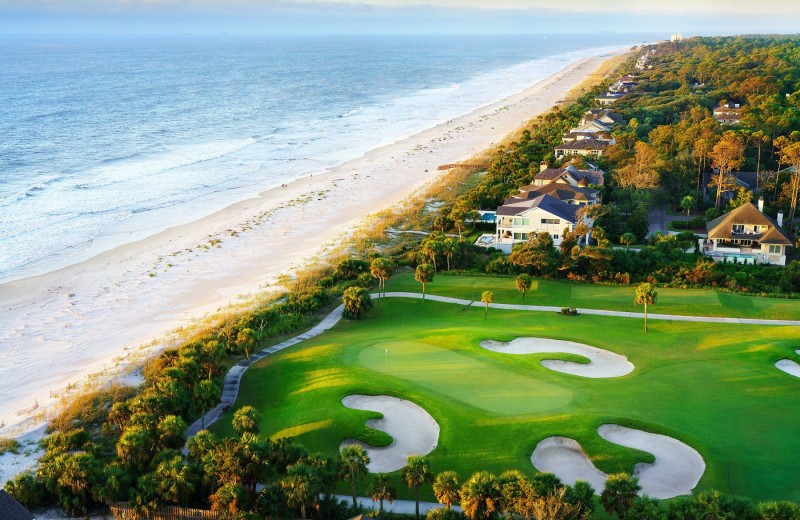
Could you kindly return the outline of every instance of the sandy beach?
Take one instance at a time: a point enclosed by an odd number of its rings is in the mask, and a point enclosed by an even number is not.
[[[107,379],[131,362],[164,346],[166,334],[230,303],[235,303],[275,285],[278,279],[341,241],[370,214],[402,201],[437,178],[439,165],[461,161],[498,142],[533,117],[549,109],[569,91],[596,71],[611,54],[578,61],[518,94],[395,143],[374,150],[360,158],[236,204],[193,223],[172,228],[138,242],[127,244],[75,265],[43,275],[0,284],[2,361],[0,372],[0,435],[16,434],[41,422],[41,412],[57,404],[68,386]]]

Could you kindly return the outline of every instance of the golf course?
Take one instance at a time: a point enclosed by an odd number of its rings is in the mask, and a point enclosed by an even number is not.
[[[426,438],[433,472],[453,469],[464,479],[480,469],[498,474],[513,468],[532,475],[536,470],[530,458],[540,441],[553,437],[575,440],[599,473],[633,472],[636,463],[654,463],[655,455],[606,439],[601,434],[613,425],[658,435],[701,457],[695,490],[714,489],[759,500],[800,500],[800,424],[800,379],[775,367],[781,359],[800,361],[800,327],[651,320],[646,334],[642,319],[591,315],[566,316],[553,312],[489,309],[486,320],[480,292],[491,289],[497,303],[522,303],[513,278],[495,277],[438,276],[427,287],[427,293],[474,301],[469,305],[396,297],[380,299],[363,321],[342,320],[327,332],[259,360],[244,374],[235,406],[211,429],[221,435],[232,434],[230,419],[237,408],[251,404],[260,412],[260,432],[270,438],[293,437],[311,451],[334,455],[346,439],[374,447],[391,446],[393,437],[366,423],[381,418],[381,413],[342,403],[349,396],[390,396],[408,402],[439,429]],[[742,296],[707,290],[658,289],[658,301],[648,309],[652,313],[702,316],[800,320],[798,301]],[[525,298],[525,304],[639,312],[643,309],[633,304],[634,288],[535,281]],[[404,272],[387,281],[387,291],[419,292],[420,285]],[[610,370],[593,374],[576,366],[612,363]],[[400,483],[399,471],[392,472],[402,497],[411,498],[411,492]],[[358,485],[363,493],[369,481]],[[428,489],[422,498],[433,499]]]

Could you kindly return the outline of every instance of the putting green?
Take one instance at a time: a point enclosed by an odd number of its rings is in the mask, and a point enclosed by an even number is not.
[[[525,415],[560,408],[568,404],[573,399],[573,392],[563,386],[542,381],[533,375],[527,376],[512,371],[505,367],[488,364],[472,357],[422,342],[384,342],[363,349],[358,356],[359,362],[368,369],[406,380],[436,393],[440,393],[468,405],[501,415]],[[476,385],[480,386],[481,392],[475,392]]]
[[[487,320],[482,307],[387,297],[364,321],[343,321],[324,334],[260,360],[245,373],[236,406],[213,429],[221,435],[231,433],[230,417],[238,406],[253,405],[261,412],[260,430],[269,437],[293,436],[310,450],[334,455],[343,439],[357,439],[374,446],[388,446],[392,438],[364,424],[378,413],[345,408],[340,401],[349,394],[388,395],[410,400],[426,410],[440,426],[439,444],[429,455],[434,472],[455,469],[463,480],[478,469],[500,473],[511,468],[532,474],[530,456],[539,441],[554,435],[577,440],[599,470],[608,473],[633,470],[637,462],[653,462],[652,455],[608,442],[597,435],[598,426],[610,423],[673,437],[701,453],[707,467],[697,489],[716,489],[761,500],[800,500],[800,438],[796,411],[800,409],[800,380],[777,369],[774,362],[784,358],[797,359],[795,352],[800,346],[799,327],[774,327],[717,323],[651,321],[647,335],[640,319],[585,315],[569,317],[554,313],[489,309]],[[551,338],[588,344],[626,357],[637,369],[622,378],[595,379],[562,374],[542,367],[542,358],[575,359],[575,355],[535,354],[512,356],[480,348],[479,341],[489,339],[504,342],[521,337]],[[440,294],[454,296],[467,289],[466,281],[488,287],[514,284],[510,278],[463,279],[441,276],[433,283]],[[737,298],[737,313],[750,304],[765,311],[769,300]],[[686,291],[684,303],[674,291],[675,308],[692,308],[696,291]],[[391,474],[402,498],[412,497],[396,472]],[[782,308],[794,315],[797,302],[781,301]],[[708,291],[703,298],[725,300],[723,296]],[[423,498],[434,499],[430,490],[423,489]],[[370,481],[358,486],[364,494]],[[598,296],[608,297],[598,285]],[[616,296],[622,289],[609,288]]]

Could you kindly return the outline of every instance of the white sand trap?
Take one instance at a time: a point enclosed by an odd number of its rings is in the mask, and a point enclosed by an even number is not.
[[[782,359],[775,363],[775,366],[779,369],[793,376],[800,378],[800,364],[796,363],[796,362],[789,359]],[[800,355],[800,348],[795,352]]]
[[[404,468],[408,455],[427,455],[437,446],[440,429],[438,423],[421,407],[409,401],[387,396],[349,395],[342,399],[343,406],[354,409],[372,411],[382,413],[384,418],[367,420],[367,426],[385,432],[393,438],[393,442],[385,447],[376,448],[357,440],[349,439],[342,442],[341,446],[356,444],[364,447],[370,457],[369,471],[373,473],[391,472]]]
[[[692,489],[697,485],[705,470],[705,463],[698,452],[680,441],[663,435],[650,433],[613,424],[605,424],[598,428],[599,436],[610,442],[650,453],[655,456],[655,463],[638,463],[634,469],[634,475],[638,477],[642,489],[641,493],[655,498],[664,499],[690,494]],[[603,490],[606,475],[595,467],[576,441],[562,437],[551,437],[541,441],[532,454],[531,461],[538,470],[555,473],[563,482],[572,485],[577,480],[587,481],[595,488],[598,494]]]
[[[555,436],[546,438],[539,442],[531,456],[531,462],[538,471],[549,472],[557,475],[563,483],[573,485],[578,479],[589,483],[600,493],[604,486],[607,475],[595,467],[578,442],[571,438]]]
[[[576,354],[587,358],[591,361],[587,364],[556,360],[542,360],[541,365],[548,369],[573,375],[591,378],[607,378],[624,376],[633,371],[634,365],[624,356],[606,350],[575,342],[541,338],[516,338],[510,342],[503,342],[491,340],[480,341],[480,347],[496,352],[510,354],[561,353]]]

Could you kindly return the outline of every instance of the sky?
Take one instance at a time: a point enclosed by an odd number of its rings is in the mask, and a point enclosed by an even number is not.
[[[526,34],[602,32],[656,32],[696,34],[784,33],[800,31],[800,0],[565,0],[209,0],[0,0],[0,34],[176,34],[187,33],[210,34],[370,34],[443,33],[448,34],[501,33]]]

